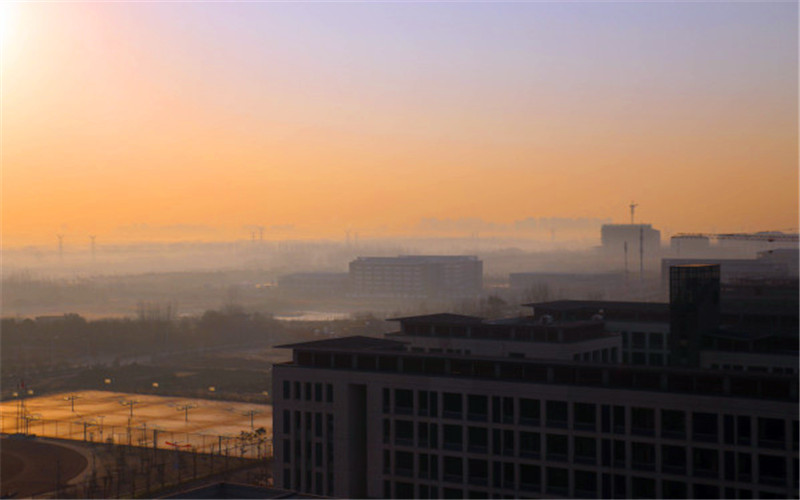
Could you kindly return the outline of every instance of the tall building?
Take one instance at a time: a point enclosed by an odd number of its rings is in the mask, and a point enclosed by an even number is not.
[[[606,224],[601,227],[601,241],[603,250],[610,253],[622,255],[626,243],[630,259],[637,259],[630,262],[638,262],[640,247],[640,242],[645,254],[645,258],[649,258],[661,251],[661,234],[659,230],[655,229],[649,224]]]
[[[670,363],[674,365],[699,366],[703,336],[717,330],[720,324],[720,265],[711,265],[695,264],[670,267],[670,333],[669,337]]]
[[[439,298],[476,296],[482,292],[482,284],[483,262],[474,256],[442,256],[411,255],[394,257],[359,257],[350,263],[349,269],[352,291],[356,296],[406,298]]]

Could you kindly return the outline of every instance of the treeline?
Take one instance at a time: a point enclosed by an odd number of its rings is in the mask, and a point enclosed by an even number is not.
[[[247,313],[235,307],[227,307],[218,311],[208,311],[198,318],[174,318],[168,309],[165,314],[141,314],[136,318],[87,320],[78,314],[32,319],[5,318],[0,325],[0,348],[3,372],[24,366],[26,370],[80,365],[111,364],[121,358],[143,355],[156,355],[186,351],[195,351],[224,346],[269,343],[286,339],[286,331],[280,323],[269,316],[256,313]]]

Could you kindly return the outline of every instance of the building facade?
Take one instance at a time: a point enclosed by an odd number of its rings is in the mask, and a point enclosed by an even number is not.
[[[600,363],[486,357],[409,351],[407,345],[395,340],[354,337],[291,345],[293,361],[273,367],[275,470],[276,487],[322,495],[356,498],[537,498],[798,498],[798,386],[795,376],[679,368],[630,367]]]
[[[349,270],[352,292],[356,296],[367,297],[422,298],[468,297],[480,295],[482,289],[483,262],[474,256],[435,256],[414,255],[393,257],[360,257],[350,263]]]

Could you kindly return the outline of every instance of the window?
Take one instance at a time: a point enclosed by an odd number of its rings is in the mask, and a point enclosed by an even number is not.
[[[486,428],[476,427],[468,427],[467,433],[468,437],[468,450],[471,452],[482,453],[486,453],[488,449],[488,432]]]
[[[541,490],[541,468],[538,466],[522,464],[524,465],[520,465],[520,489],[527,491],[533,491],[537,492]],[[512,470],[512,477],[508,484],[504,487],[509,488],[514,488],[513,481],[513,468]]]
[[[395,389],[395,412],[399,414],[413,414],[413,391],[409,390],[401,389]]]
[[[664,345],[664,334],[655,332],[650,333],[650,349],[662,349]]]
[[[301,386],[300,382],[294,382],[294,397],[297,401],[302,399],[301,390]]]
[[[597,447],[595,438],[581,437],[574,437],[573,441],[574,453],[574,461],[578,463],[592,464],[596,463],[596,455]]]
[[[311,401],[312,397],[312,385],[310,382],[306,382],[305,385],[305,400],[307,401]],[[311,482],[309,481],[307,480],[307,482]]]
[[[417,402],[418,414],[422,416],[427,416],[429,412],[429,395],[428,391],[417,391]]]
[[[462,395],[455,393],[443,393],[443,416],[446,418],[451,418],[460,419],[462,416],[462,410],[463,406],[462,401]]]
[[[400,499],[414,498],[414,487],[412,483],[400,482],[399,481],[395,483],[395,494],[394,498],[402,498]]]
[[[731,415],[723,415],[723,440],[725,444],[734,444],[735,440],[735,418]]]
[[[519,403],[519,423],[523,425],[539,425],[540,419],[540,401],[538,400],[524,398],[520,398]]]
[[[718,477],[718,473],[719,469],[718,464],[718,451],[714,449],[696,448],[692,448],[693,458],[693,475],[699,477],[710,477],[714,478]]]
[[[547,493],[565,496],[568,494],[568,489],[569,473],[567,469],[551,467],[546,468],[547,479],[546,483]]]
[[[562,401],[546,401],[546,409],[547,427],[567,428],[568,412],[567,403]]]
[[[399,476],[409,477],[413,477],[413,464],[414,460],[413,453],[402,451],[395,451],[394,457],[395,459],[395,474]]]
[[[685,412],[676,410],[661,410],[661,436],[665,438],[674,438],[681,439],[685,438],[686,428],[686,423]]]
[[[449,450],[461,450],[463,437],[462,434],[462,427],[459,425],[443,425],[443,448]]]
[[[290,440],[284,438],[283,443],[283,463],[290,463],[291,461],[291,445]]]
[[[320,443],[315,443],[315,466],[318,467],[322,467],[323,463],[323,453],[322,444]],[[320,484],[321,486],[321,482],[320,480]]]
[[[627,488],[626,477],[623,475],[614,475],[614,498],[622,499],[627,498]]]
[[[786,484],[786,457],[765,455],[758,455],[759,483],[763,485],[771,485],[782,486]]]
[[[391,413],[391,400],[390,393],[391,395],[390,389],[384,388],[382,392],[382,405],[384,413]]]
[[[443,461],[444,473],[444,481],[461,483],[463,476],[463,466],[462,459],[458,457],[445,456]]]
[[[702,484],[695,483],[693,487],[694,492],[693,497],[699,499],[714,499],[719,498],[719,489],[717,486]]]
[[[614,467],[626,467],[626,445],[625,441],[615,440],[613,444],[614,458]]]
[[[513,463],[503,463],[503,482],[504,488],[511,489],[515,489],[516,485],[515,480],[515,467]],[[523,480],[529,481],[533,481],[533,478],[527,478]]]
[[[678,499],[682,499],[687,498],[688,491],[686,483],[681,481],[674,481],[662,480],[662,498]]]
[[[635,407],[631,409],[631,420],[632,426],[631,431],[633,434],[644,435],[653,435],[655,428],[655,410],[648,408],[641,408]]]
[[[775,448],[782,449],[785,445],[785,436],[784,421],[779,419],[765,418],[758,418],[759,446],[770,448]]]
[[[527,458],[538,458],[540,455],[540,434],[531,432],[521,431],[520,434],[520,456]]]
[[[488,485],[488,462],[483,459],[469,459],[467,463],[468,467],[468,477],[469,483],[473,485],[484,486]]]
[[[737,444],[742,445],[749,445],[751,442],[751,421],[750,417],[746,416],[737,416]]]
[[[631,444],[632,464],[632,468],[639,470],[655,470],[655,446],[651,444],[635,442]]]
[[[316,383],[315,386],[315,402],[322,402],[322,383]]]
[[[580,430],[589,430],[594,431],[596,422],[596,404],[578,403],[573,404],[574,418],[574,428]]]
[[[575,496],[579,498],[597,498],[596,488],[597,490],[597,477],[596,473],[588,471],[576,470],[574,473]]]
[[[395,420],[395,444],[403,446],[413,446],[414,442],[413,422],[404,420]]]
[[[626,408],[623,406],[616,406],[616,404],[613,408],[613,425],[615,434],[626,434]]]
[[[326,402],[331,403],[333,403],[334,398],[333,395],[333,388],[332,384],[326,384]]]
[[[548,434],[546,442],[547,448],[547,460],[555,460],[566,461],[568,452],[568,438],[564,435]]]
[[[322,415],[320,412],[316,412],[318,413],[315,413],[315,437],[320,438],[322,437],[323,427],[322,419]]]
[[[486,396],[476,395],[469,395],[467,399],[467,415],[469,420],[478,421],[486,421],[488,417],[488,399]]]
[[[656,485],[655,480],[641,477],[633,477],[631,481],[632,493],[633,498],[656,498]]]
[[[717,442],[718,438],[718,420],[716,414],[710,413],[692,412],[692,436],[695,441],[713,442]]]
[[[289,381],[283,381],[282,385],[283,387],[283,400],[287,400],[291,399],[291,385]]]
[[[288,435],[291,431],[291,414],[289,410],[283,410],[283,432]]]
[[[676,446],[662,445],[662,472],[674,474],[685,474],[686,464],[686,449],[682,446]]]
[[[751,481],[752,477],[752,456],[748,453],[738,453],[737,460],[737,475],[740,481]]]

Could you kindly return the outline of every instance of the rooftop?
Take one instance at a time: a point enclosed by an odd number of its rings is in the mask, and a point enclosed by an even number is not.
[[[358,351],[367,351],[398,350],[404,348],[407,344],[403,342],[381,338],[361,336],[350,336],[352,337],[333,338],[314,341],[280,345],[274,347],[292,349],[298,348],[329,350]]]
[[[466,356],[443,353],[419,353],[400,350],[321,347],[322,342],[296,343],[292,362],[283,363],[275,366],[354,371],[369,373],[394,373],[404,376],[441,377],[496,380],[500,381],[652,391],[710,396],[776,400],[796,403],[798,398],[798,381],[795,376],[752,372],[732,372],[661,366],[631,366],[585,362],[476,356]],[[385,346],[396,343],[386,340]]]

